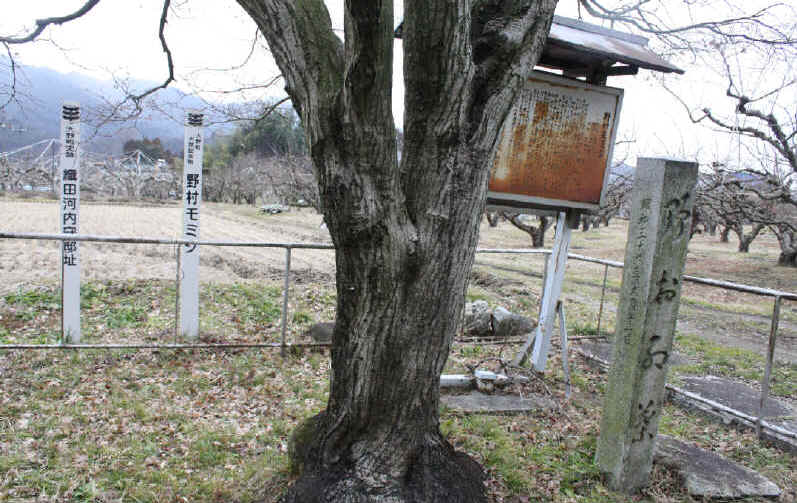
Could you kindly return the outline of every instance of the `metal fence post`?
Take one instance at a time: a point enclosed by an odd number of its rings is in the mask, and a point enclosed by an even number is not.
[[[280,354],[284,357],[286,353],[286,330],[287,322],[288,300],[288,296],[290,281],[291,250],[291,247],[286,247],[286,263],[283,298],[283,303],[281,327],[281,345]]]
[[[761,438],[762,428],[762,421],[764,413],[765,402],[768,396],[771,373],[773,363],[775,346],[779,321],[779,316],[781,300],[781,296],[776,296],[774,302],[770,333],[769,337],[765,371],[761,383],[761,396],[759,406],[758,416],[756,422],[756,431],[759,438]]]
[[[607,280],[608,270],[608,264],[604,264],[604,273],[602,290],[600,303],[597,324],[597,336],[600,336],[601,323],[602,317],[602,310],[603,312],[605,293]]]

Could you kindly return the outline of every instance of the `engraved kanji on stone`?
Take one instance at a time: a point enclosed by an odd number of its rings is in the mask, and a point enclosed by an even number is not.
[[[676,238],[680,238],[684,236],[686,232],[688,222],[692,212],[684,208],[690,196],[689,191],[681,197],[672,199],[666,204],[666,214],[665,231],[673,230],[677,228]]]
[[[655,302],[660,303],[673,300],[677,294],[677,290],[679,283],[679,279],[671,276],[667,270],[663,270],[661,279],[657,283],[659,289],[655,298],[654,299]]]
[[[642,403],[638,403],[637,417],[633,427],[636,432],[636,436],[632,440],[638,442],[644,440],[646,434],[650,440],[654,437],[652,432],[648,431],[651,422],[658,412],[654,400],[649,400],[647,404],[643,407]]]

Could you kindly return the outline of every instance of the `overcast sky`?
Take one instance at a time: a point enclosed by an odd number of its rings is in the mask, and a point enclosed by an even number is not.
[[[161,0],[104,0],[83,18],[59,27],[50,27],[45,33],[47,39],[22,46],[13,46],[14,54],[23,65],[44,66],[63,72],[79,72],[103,79],[128,77],[156,81],[162,80],[167,76],[166,63],[157,37]],[[174,56],[178,80],[176,86],[185,91],[204,90],[205,97],[212,100],[241,99],[240,95],[217,94],[210,91],[235,89],[269,81],[279,73],[261,38],[258,43],[261,47],[244,67],[233,71],[228,68],[239,65],[247,58],[256,30],[254,24],[233,0],[189,0],[172,2],[176,5],[170,15],[166,36]],[[682,107],[659,86],[651,72],[642,69],[639,75],[609,78],[609,86],[625,88],[620,137],[632,137],[637,140],[630,154],[650,156],[661,155],[692,157],[698,152],[703,162],[734,149],[734,139],[726,135],[709,134],[704,127],[690,124]],[[37,18],[66,14],[77,9],[85,0],[27,0],[13,2],[13,9],[5,8],[0,23],[0,33],[6,35],[26,33]],[[696,104],[720,104],[723,91],[722,82],[709,72],[700,72],[680,61],[675,62],[688,70],[685,76],[668,79],[688,102]],[[397,125],[401,126],[403,116],[402,53],[399,41],[396,45],[394,72],[394,113]],[[327,0],[334,26],[342,36],[343,19],[342,0]],[[271,89],[251,92],[243,99],[253,99],[263,95],[284,96],[281,81]],[[576,1],[561,0],[557,14],[574,17]],[[396,0],[396,25],[401,20],[403,0]]]

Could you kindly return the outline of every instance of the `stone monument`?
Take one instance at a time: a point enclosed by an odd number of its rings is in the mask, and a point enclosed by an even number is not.
[[[671,354],[680,297],[683,271],[689,238],[698,168],[696,163],[653,158],[639,158],[635,175],[631,219],[629,228],[614,344],[614,357],[605,398],[596,461],[612,489],[633,492],[645,486],[650,474],[661,409],[664,401],[667,366]]]

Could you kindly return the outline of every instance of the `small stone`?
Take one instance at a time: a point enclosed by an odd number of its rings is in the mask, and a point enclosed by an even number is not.
[[[528,334],[534,330],[535,324],[531,319],[524,316],[513,313],[503,307],[499,307],[494,310],[491,321],[493,332],[493,336],[498,337],[510,337]]]
[[[465,335],[473,337],[488,337],[492,336],[491,314],[489,306],[486,301],[479,300],[472,303],[466,303],[464,311],[464,331]]]
[[[335,322],[322,322],[312,325],[304,335],[313,339],[317,343],[331,343],[335,326]]]

